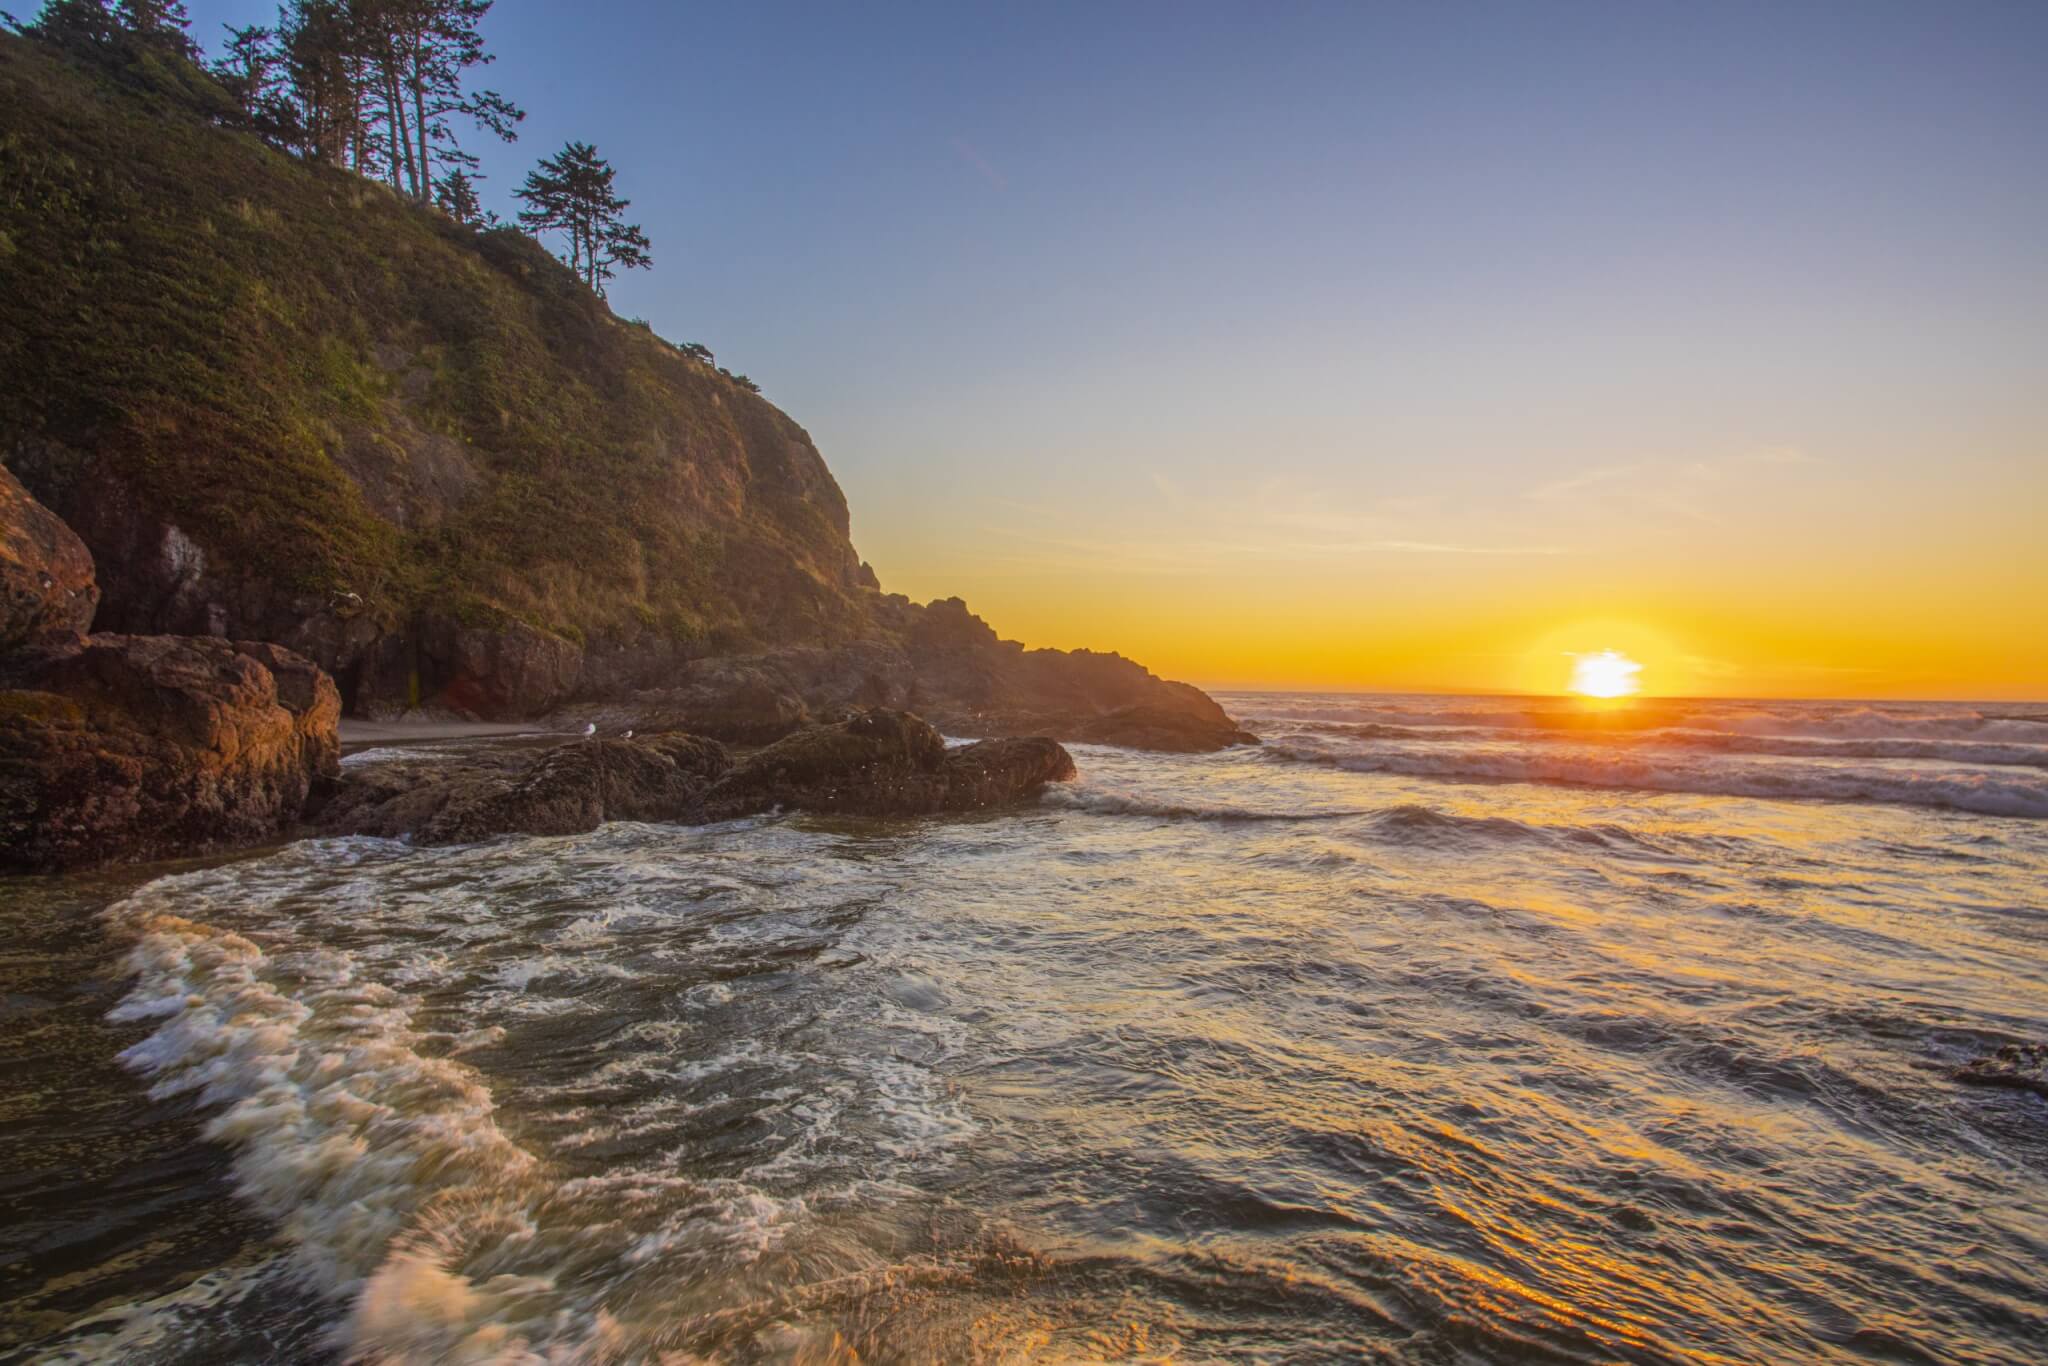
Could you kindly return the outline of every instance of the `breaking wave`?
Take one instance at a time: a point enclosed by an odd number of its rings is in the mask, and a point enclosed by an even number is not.
[[[1262,752],[1276,759],[1324,765],[1354,772],[1464,781],[1517,782],[1766,799],[1811,799],[1933,807],[1993,816],[2048,818],[2048,777],[1955,769],[1877,768],[1741,761],[1657,753],[1649,750],[1559,752],[1552,747],[1463,749],[1341,748],[1282,741],[1268,743]]]
[[[1523,729],[1504,727],[1397,725],[1374,722],[1307,722],[1291,728],[1295,734],[1326,734],[1354,739],[1420,743],[1568,743],[1667,748],[1723,753],[1842,759],[1896,759],[2048,769],[2048,743],[2032,744],[1998,741],[1908,738],[1895,736],[1854,739],[1674,728],[1647,730],[1627,729],[1612,733],[1557,728]]]
[[[1324,723],[1393,727],[1417,739],[1441,733],[1447,728],[1466,727],[1492,732],[1642,733],[1675,730],[1764,736],[1856,740],[1897,740],[2002,742],[2031,747],[2048,747],[2048,710],[1995,710],[1943,704],[1895,705],[1644,700],[1622,710],[1589,710],[1570,699],[1334,697],[1294,697],[1240,694],[1226,696],[1226,705],[1256,730],[1263,721]]]
[[[312,937],[258,882],[248,895],[271,916],[259,937],[175,913],[219,904],[230,870],[162,878],[104,912],[110,931],[131,943],[124,965],[134,985],[109,1018],[151,1028],[120,1060],[149,1080],[152,1098],[193,1097],[209,1115],[202,1134],[229,1150],[237,1194],[277,1226],[289,1251],[289,1275],[334,1307],[325,1339],[350,1360],[385,1363],[639,1360],[719,1319],[719,1286],[744,1282],[757,1262],[797,1244],[837,1266],[877,1261],[819,1225],[845,1222],[906,1163],[941,1155],[973,1130],[917,1061],[880,1049],[872,1057],[786,1053],[749,1037],[724,1054],[678,1063],[673,1023],[643,1019],[605,1048],[594,1068],[550,1085],[520,1085],[536,1143],[507,1132],[490,1082],[468,1060],[505,1042],[506,1029],[482,1018],[558,1017],[565,1003],[608,988],[628,991],[641,974],[620,965],[609,910],[542,932],[553,948],[505,961],[482,935],[452,957],[407,949],[422,928],[384,906],[369,917],[412,932],[352,951]],[[688,1171],[662,1148],[694,1118],[728,1126],[716,1113],[741,1078],[792,1117],[729,1171]],[[118,1359],[130,1347],[175,1337],[197,1312],[186,1296],[136,1308],[113,1334],[71,1350],[70,1360]],[[280,854],[278,884],[349,871],[364,858],[372,888],[399,866],[336,841]],[[920,1019],[886,1001],[870,1007],[898,1032],[917,1037]],[[602,1159],[625,1141],[659,1145],[635,1160]],[[328,909],[341,916],[357,889],[340,886]],[[730,989],[700,996],[708,1010],[730,1001]],[[680,1287],[702,1302],[696,1315],[680,1308]],[[377,977],[416,982],[422,992],[400,991]],[[630,1104],[618,1098],[652,1086],[654,1095]],[[501,855],[516,869],[525,857],[512,845]],[[752,934],[734,940],[742,958],[754,948]],[[516,948],[536,927],[512,928]]]

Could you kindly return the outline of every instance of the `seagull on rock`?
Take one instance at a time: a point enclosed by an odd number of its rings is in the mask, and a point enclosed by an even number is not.
[[[634,731],[631,729],[627,729],[622,734],[621,739],[631,739],[634,735]]]
[[[586,737],[591,737],[596,734],[597,728],[594,722],[586,724],[582,734]]]

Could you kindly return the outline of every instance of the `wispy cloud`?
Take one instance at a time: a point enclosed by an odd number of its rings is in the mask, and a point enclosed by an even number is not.
[[[976,146],[963,137],[956,136],[951,139],[951,145],[962,160],[976,171],[1000,193],[1008,189],[1007,179],[995,169]]]
[[[1373,543],[1373,548],[1408,553],[1488,556],[1553,556],[1567,553],[1562,547],[1543,545],[1511,546],[1484,546],[1405,540],[1382,540]]]
[[[1716,526],[1724,519],[1712,506],[1713,495],[1724,490],[1745,490],[1774,471],[1819,463],[1798,447],[1770,445],[1714,458],[1688,461],[1651,459],[1597,466],[1526,489],[1525,499],[1542,504],[1595,504],[1609,509],[1624,508],[1637,515],[1658,514],[1677,521]]]
[[[1100,572],[1149,575],[1240,573],[1255,567],[1356,563],[1390,555],[1477,559],[1557,556],[1569,553],[1562,545],[1522,541],[1511,527],[1473,538],[1432,534],[1450,526],[1439,497],[1402,495],[1361,500],[1280,477],[1225,485],[1189,485],[1163,470],[1153,470],[1146,477],[1158,501],[1129,508],[1117,532],[1076,524],[1074,510],[1038,507],[995,496],[989,503],[1008,512],[978,527],[983,543],[977,562],[1014,574]]]

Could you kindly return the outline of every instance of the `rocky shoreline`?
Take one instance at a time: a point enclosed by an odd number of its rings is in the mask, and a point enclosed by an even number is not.
[[[706,823],[784,809],[893,817],[971,811],[1026,799],[1076,770],[1054,734],[1016,735],[1017,729],[1154,739],[1157,748],[1214,748],[1222,737],[1244,738],[1214,704],[1191,688],[1183,711],[1119,699],[1116,689],[1000,693],[1009,706],[981,711],[961,701],[976,692],[940,668],[922,672],[905,651],[880,645],[699,662],[673,687],[578,709],[573,717],[604,715],[617,734],[566,741],[538,753],[460,747],[398,762],[342,767],[339,740],[342,699],[333,679],[311,660],[273,643],[202,636],[88,634],[98,597],[91,557],[72,532],[0,467],[0,640],[0,868],[44,872],[228,850],[286,836],[368,834],[440,845],[505,834],[574,834],[613,820]],[[972,673],[977,654],[1031,658],[952,602],[930,609],[953,637],[930,653]],[[947,723],[997,737],[950,748],[932,723],[893,703],[928,700]],[[1136,667],[1103,655],[1090,664],[1114,683]]]

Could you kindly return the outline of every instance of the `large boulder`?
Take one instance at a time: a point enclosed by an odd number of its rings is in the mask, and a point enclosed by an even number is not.
[[[730,757],[718,741],[681,733],[636,739],[585,740],[547,751],[508,787],[445,803],[416,833],[423,845],[469,842],[504,833],[552,835],[584,832],[608,821],[676,821],[692,818],[705,791],[732,766]]]
[[[11,472],[0,466],[0,652],[11,651],[52,636],[67,638],[88,631],[99,599],[92,559],[84,544],[63,521],[31,497]]]
[[[410,837],[427,826],[448,808],[475,804],[510,791],[533,762],[532,750],[464,746],[422,747],[390,760],[343,765],[338,781],[316,794],[305,814],[305,823],[298,833],[311,837],[367,835],[385,838]]]
[[[1072,759],[1058,743],[1044,737],[993,740],[949,750],[939,733],[921,718],[897,711],[873,708],[840,723],[807,729],[751,754],[711,789],[704,801],[704,816],[717,821],[779,808],[870,815],[903,816],[974,810],[1027,798],[1049,783],[1074,776]]]
[[[328,677],[289,652],[206,637],[100,635],[46,650],[26,663],[15,660],[11,689],[0,693],[0,865],[21,869],[56,869],[110,861],[177,856],[273,838],[295,821],[313,786],[336,775],[338,694]]]

